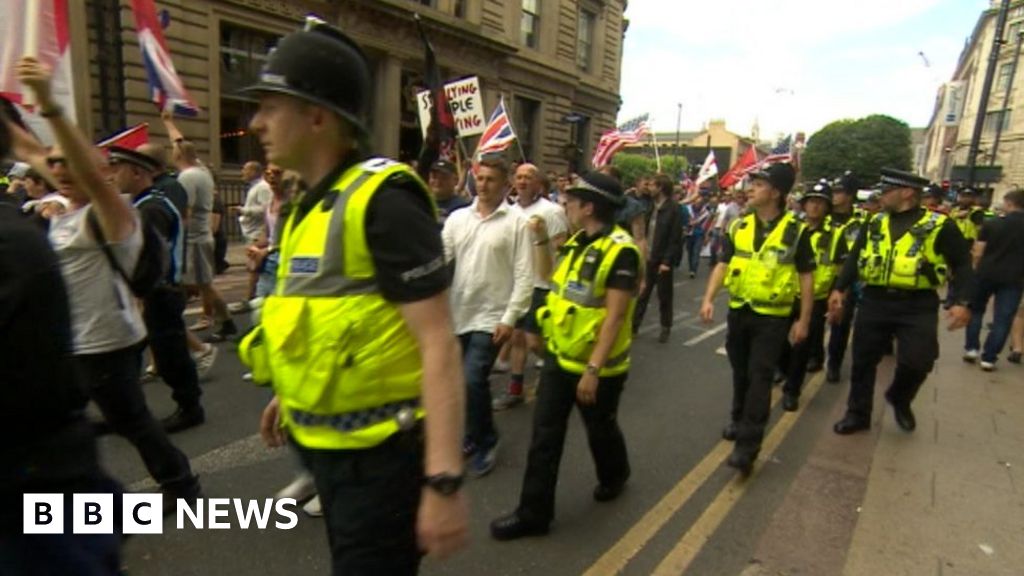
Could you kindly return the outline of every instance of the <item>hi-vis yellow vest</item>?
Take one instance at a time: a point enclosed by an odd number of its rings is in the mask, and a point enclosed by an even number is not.
[[[972,219],[976,213],[982,213],[984,216],[986,212],[983,208],[975,206],[969,209],[956,211],[954,217],[954,221],[965,238],[970,241],[976,240],[979,234],[979,226],[974,223]]]
[[[570,373],[582,374],[585,370],[607,315],[605,304],[606,282],[615,260],[623,250],[633,250],[641,263],[640,253],[631,236],[624,230],[616,226],[609,234],[595,241],[581,250],[578,243],[583,231],[577,233],[563,245],[561,258],[552,277],[552,288],[547,296],[546,305],[537,310],[537,318],[549,351],[556,356],[560,367]],[[632,320],[636,301],[635,294],[629,304],[625,318],[606,361],[598,374],[602,377],[619,375],[628,371],[630,364],[630,352],[632,337]]]
[[[836,259],[837,248],[840,242],[845,240],[842,228],[836,228],[826,219],[822,226],[811,232],[810,241],[815,254],[816,266],[813,276],[814,284],[814,300],[821,300],[827,298],[837,275],[836,267],[838,263]]]
[[[795,264],[795,258],[798,241],[805,227],[792,213],[787,213],[767,236],[759,251],[754,249],[756,214],[750,214],[734,222],[729,231],[734,250],[724,282],[730,293],[730,308],[736,309],[748,306],[757,313],[772,316],[790,316],[794,303],[799,295],[798,275]]]
[[[858,260],[859,278],[867,285],[911,290],[934,289],[945,284],[948,270],[945,258],[935,251],[935,241],[948,216],[925,210],[920,220],[894,244],[890,236],[889,215],[884,213],[875,215],[868,224],[866,242]]]
[[[841,225],[836,224],[831,214],[826,217],[826,222],[844,237],[848,250],[852,250],[862,227],[869,215],[860,209],[855,209],[847,222]]]
[[[434,204],[424,184],[408,166],[377,157],[347,169],[323,199],[298,223],[294,210],[281,229],[279,268],[274,293],[264,300],[260,323],[239,345],[241,361],[252,368],[254,382],[271,383],[282,407],[282,418],[293,439],[302,446],[317,449],[357,449],[375,446],[424,413],[419,402],[422,368],[418,345],[396,306],[380,296],[364,229],[368,205],[381,184],[391,176],[401,175],[412,181],[428,203]]]

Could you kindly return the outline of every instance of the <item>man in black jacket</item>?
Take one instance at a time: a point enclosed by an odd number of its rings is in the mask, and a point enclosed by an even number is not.
[[[673,314],[673,264],[678,262],[681,249],[681,217],[679,207],[673,199],[673,186],[671,181],[665,174],[659,174],[655,179],[656,197],[647,221],[647,235],[649,250],[647,258],[646,278],[637,302],[633,323],[634,333],[639,330],[652,292],[656,287],[658,295],[661,330],[658,342],[667,343],[671,329]]]

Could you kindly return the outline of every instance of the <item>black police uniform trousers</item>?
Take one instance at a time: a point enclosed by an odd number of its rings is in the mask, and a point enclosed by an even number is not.
[[[577,402],[576,393],[580,375],[568,372],[560,367],[556,358],[548,353],[540,377],[534,414],[532,437],[517,515],[532,524],[548,525],[554,516],[555,495],[560,462],[563,452],[569,416],[574,405],[578,408],[584,424],[599,483],[608,486],[617,486],[626,482],[630,474],[630,469],[624,437],[617,420],[619,402],[627,374],[599,378],[595,404],[585,405]]]
[[[814,301],[807,337],[804,341],[794,346],[790,346],[788,340],[784,346],[788,353],[782,354],[787,361],[782,366],[786,379],[783,389],[783,393],[799,397],[806,377],[808,365],[813,358],[815,350],[823,346],[828,299],[822,299]],[[795,322],[799,316],[799,309],[796,309],[791,321]]]
[[[897,344],[897,364],[892,382],[886,394],[889,401],[896,405],[909,406],[934,365],[939,353],[937,332],[939,299],[935,291],[907,291],[868,287],[860,304],[854,326],[851,386],[848,401],[848,412],[867,420],[871,416],[877,367],[895,337]]]
[[[183,411],[199,408],[201,393],[195,362],[188,348],[186,336],[186,328],[183,316],[187,297],[179,287],[161,286],[153,290],[144,300],[143,317],[149,336],[149,344],[158,374],[172,390],[172,398]]]
[[[416,538],[416,520],[423,487],[423,469],[424,449],[422,424],[410,430],[397,432],[382,443],[372,448],[353,450],[312,449],[295,445],[305,467],[312,473],[323,510],[330,550],[333,576],[413,575],[417,573],[421,557]]]
[[[737,426],[736,451],[746,455],[754,455],[759,452],[770,410],[773,377],[788,336],[792,318],[788,316],[770,316],[757,313],[747,307],[730,310],[727,319],[727,330],[726,347],[733,374],[733,397],[731,419]]]
[[[848,345],[858,300],[854,289],[849,289],[844,300],[842,322],[831,325],[828,347],[828,357],[827,361],[829,370],[840,371]]]

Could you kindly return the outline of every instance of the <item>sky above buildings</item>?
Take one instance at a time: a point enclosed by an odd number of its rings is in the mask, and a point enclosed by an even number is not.
[[[804,131],[809,135],[834,120],[880,113],[896,117],[915,127],[927,125],[933,110],[937,88],[952,75],[961,49],[990,0],[718,0],[713,2],[685,0],[630,0],[625,16],[630,20],[625,42],[622,69],[620,122],[648,112],[657,131],[676,131],[678,104],[682,103],[681,130],[699,130],[708,119],[723,118],[732,132],[748,135],[756,118],[760,125],[762,138],[771,139],[777,134]]]

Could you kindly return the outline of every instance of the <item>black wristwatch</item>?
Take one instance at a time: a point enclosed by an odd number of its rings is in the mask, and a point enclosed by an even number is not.
[[[433,490],[438,493],[445,496],[451,496],[460,490],[464,480],[464,475],[460,474],[456,474],[441,473],[425,477],[424,483]]]

